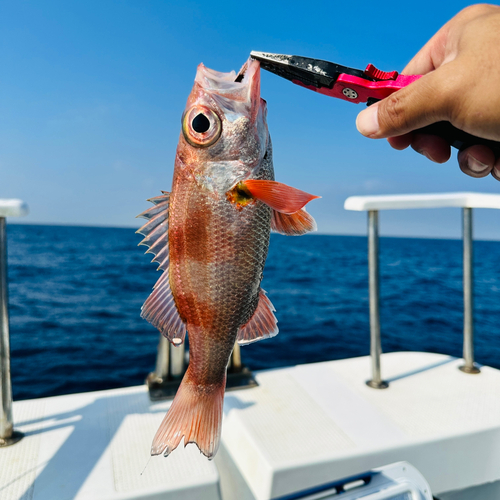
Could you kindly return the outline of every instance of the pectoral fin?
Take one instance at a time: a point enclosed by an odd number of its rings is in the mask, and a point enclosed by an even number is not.
[[[319,197],[289,186],[279,182],[268,180],[262,180],[248,179],[240,183],[243,189],[249,192],[253,198],[259,199],[276,211],[285,214],[292,214],[300,210],[310,201]]]
[[[305,208],[302,209],[292,214],[283,214],[273,209],[271,221],[271,230],[280,234],[294,236],[299,236],[318,229],[313,217],[307,212]]]

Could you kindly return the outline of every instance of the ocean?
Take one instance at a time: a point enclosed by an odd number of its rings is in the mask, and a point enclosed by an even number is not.
[[[31,225],[8,225],[9,288],[12,386],[15,400],[107,389],[141,384],[155,365],[158,332],[140,317],[140,309],[159,275],[145,247],[136,246],[142,238],[133,229]],[[293,237],[272,235],[262,286],[275,306],[280,330],[278,337],[242,347],[242,360],[251,369],[256,370],[365,355],[369,354],[367,237],[316,235]],[[455,240],[396,238],[382,237],[380,243],[382,348],[384,352],[405,350],[437,352],[461,357],[463,318],[462,282],[462,242]],[[478,362],[500,368],[500,242],[475,241],[475,357]]]

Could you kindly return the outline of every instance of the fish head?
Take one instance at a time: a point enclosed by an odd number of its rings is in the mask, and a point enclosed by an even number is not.
[[[267,112],[266,103],[260,96],[260,62],[249,58],[237,75],[234,71],[227,73],[214,71],[200,64],[197,71],[195,82],[182,117],[182,127],[177,152],[177,166],[191,175],[205,188],[217,194],[223,193],[239,182],[249,177],[258,170],[270,144],[266,118]]]

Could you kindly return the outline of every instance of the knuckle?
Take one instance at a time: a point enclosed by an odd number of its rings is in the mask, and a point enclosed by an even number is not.
[[[443,88],[441,93],[442,105],[444,113],[444,118],[447,119],[456,126],[463,124],[463,120],[466,115],[467,101],[467,97],[461,84],[462,83],[453,80],[449,80],[446,86]]]
[[[379,114],[379,123],[381,130],[397,134],[401,131],[407,131],[409,124],[405,112],[405,105],[398,92],[397,92],[387,97],[384,101],[383,112]]]
[[[476,95],[481,95],[481,91],[462,74],[458,72],[453,76],[449,78],[442,89],[441,96],[443,104],[443,118],[449,121],[456,127],[460,129],[465,130],[471,127],[477,119],[478,112],[478,108],[482,108],[477,101]]]
[[[498,10],[498,6],[484,3],[477,3],[479,4],[474,4],[466,7],[460,11],[460,15],[464,15],[469,17],[473,17],[485,14]]]

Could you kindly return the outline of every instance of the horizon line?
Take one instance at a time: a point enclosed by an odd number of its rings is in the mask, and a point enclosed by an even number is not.
[[[8,222],[8,226],[36,226],[59,227],[89,228],[102,229],[129,229],[136,230],[141,226],[125,225],[121,226],[89,224],[69,223],[57,223],[35,222],[28,222],[14,221],[12,222]],[[417,239],[443,240],[458,241],[462,241],[462,237],[448,237],[444,236],[440,237],[436,236],[414,235],[383,234],[378,236],[381,238]],[[355,233],[339,233],[313,232],[301,236],[329,236],[352,237],[358,237],[367,238],[369,234]],[[482,238],[474,238],[473,241],[483,241],[500,242],[500,235],[498,239]],[[271,232],[271,234],[280,234]]]

